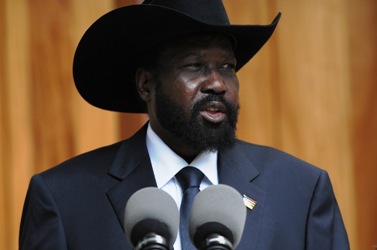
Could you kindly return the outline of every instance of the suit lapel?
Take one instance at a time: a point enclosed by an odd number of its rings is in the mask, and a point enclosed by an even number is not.
[[[141,130],[128,140],[124,141],[112,165],[109,170],[109,174],[121,181],[108,190],[107,195],[123,228],[124,212],[126,204],[131,195],[140,189],[152,186],[157,186],[150,161],[145,142],[146,126],[144,126]]]
[[[237,248],[240,249],[253,249],[257,244],[258,239],[264,215],[264,207],[265,195],[264,191],[257,187],[253,181],[258,177],[259,173],[255,166],[253,164],[250,156],[243,151],[244,149],[240,143],[236,143],[236,145],[229,150],[226,151],[219,154],[219,182],[231,186],[240,192],[241,196],[244,194],[257,202],[257,203],[253,210],[247,209],[247,217],[243,234],[241,241]]]

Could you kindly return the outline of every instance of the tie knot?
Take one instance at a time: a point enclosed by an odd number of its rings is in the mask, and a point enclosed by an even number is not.
[[[194,167],[188,166],[179,171],[176,175],[176,177],[179,183],[183,190],[184,191],[191,187],[199,187],[204,177],[204,174],[198,169]]]

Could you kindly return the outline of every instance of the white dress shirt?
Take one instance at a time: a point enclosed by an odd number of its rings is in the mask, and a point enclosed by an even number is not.
[[[176,202],[178,208],[180,208],[182,197],[182,190],[175,176],[181,169],[189,165],[202,171],[205,176],[200,186],[200,191],[209,186],[218,184],[217,161],[217,152],[209,152],[201,153],[189,164],[184,159],[179,156],[164,143],[158,135],[154,132],[149,123],[147,131],[146,143],[158,189],[159,188],[170,194]],[[181,250],[179,232],[174,245],[174,250]]]

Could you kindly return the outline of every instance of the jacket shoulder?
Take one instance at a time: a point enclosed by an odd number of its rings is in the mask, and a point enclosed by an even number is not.
[[[291,154],[275,148],[269,146],[259,145],[247,142],[238,139],[234,149],[238,151],[250,160],[260,173],[272,171],[276,173],[280,173],[281,172],[288,175],[297,176],[301,176],[299,175],[318,177],[324,170],[314,165]]]
[[[45,176],[56,174],[61,174],[65,172],[69,173],[72,169],[77,173],[81,171],[88,171],[88,169],[100,169],[108,167],[109,163],[115,158],[118,151],[124,141],[122,141],[113,144],[95,149],[78,155],[66,160],[55,166],[39,174],[44,177]]]

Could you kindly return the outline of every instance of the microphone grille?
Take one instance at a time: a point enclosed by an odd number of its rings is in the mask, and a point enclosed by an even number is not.
[[[144,228],[150,226],[151,232],[160,228],[166,230],[163,232],[154,232],[163,236],[168,235],[167,241],[170,247],[174,244],[176,238],[179,225],[179,214],[177,206],[172,197],[166,192],[155,187],[148,187],[139,190],[132,195],[128,201],[125,208],[124,226],[127,239],[133,246],[146,235],[139,235],[140,239],[135,238],[135,229],[137,232],[142,224]],[[155,227],[159,224],[164,224],[164,226]],[[144,232],[148,229],[143,229]]]
[[[190,236],[195,245],[200,244],[203,239],[202,237],[206,237],[211,233],[217,233],[227,238],[232,241],[234,249],[238,245],[241,239],[246,219],[246,214],[247,212],[240,193],[230,186],[221,184],[217,185],[214,185],[207,188],[200,192],[195,198],[190,216]],[[204,229],[207,232],[203,232]]]

